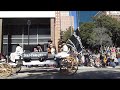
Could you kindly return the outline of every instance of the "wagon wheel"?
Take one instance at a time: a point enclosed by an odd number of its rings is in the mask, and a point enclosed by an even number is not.
[[[15,74],[16,72],[16,68],[12,66],[12,74]]]
[[[68,57],[66,58],[65,58],[61,61],[60,72],[63,74],[71,75],[76,73],[78,69],[78,64],[77,60],[73,57]]]
[[[7,77],[11,75],[12,73],[12,68],[9,64],[5,63],[1,64],[0,65],[0,77]]]
[[[60,72],[63,74],[65,74],[70,75],[75,74],[78,69],[78,64],[77,60],[73,57],[66,57],[68,58],[64,58],[61,62]]]

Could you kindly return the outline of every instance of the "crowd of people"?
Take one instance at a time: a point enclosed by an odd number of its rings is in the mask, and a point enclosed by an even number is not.
[[[115,48],[117,47],[104,47],[104,48],[101,52],[101,50],[97,52],[100,52],[96,54],[87,49],[85,50],[84,51],[83,55],[81,59],[81,64],[85,66],[93,66],[100,67],[104,67],[108,66],[115,67],[118,65],[120,65],[120,48],[119,47]]]
[[[103,58],[104,66],[110,66],[114,67],[120,64],[120,55],[119,57],[120,53],[120,49],[118,46],[117,49],[114,45],[113,47],[104,47],[103,54],[104,55],[102,58],[102,54],[100,59],[102,60]]]

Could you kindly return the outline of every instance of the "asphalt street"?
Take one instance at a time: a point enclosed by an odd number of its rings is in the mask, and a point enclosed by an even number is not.
[[[32,67],[30,68],[26,67],[22,67],[22,69],[19,73],[11,75],[12,76],[6,77],[1,77],[0,79],[120,79],[120,66],[118,66],[115,68],[110,67],[104,68],[87,67],[86,67],[84,65],[83,67],[79,67],[79,68],[76,74],[70,76],[64,75],[63,75],[59,72],[59,68],[47,67]]]

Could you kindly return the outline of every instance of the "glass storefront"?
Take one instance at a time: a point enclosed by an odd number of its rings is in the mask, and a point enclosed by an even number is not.
[[[15,51],[16,45],[19,44],[24,48],[24,50],[28,49],[31,51],[33,50],[33,46],[34,48],[37,44],[41,44],[44,51],[46,50],[46,45],[48,40],[51,39],[50,26],[50,19],[48,18],[42,19],[44,18],[30,18],[32,19],[22,18],[14,19],[8,18],[10,19],[3,19],[3,52],[5,55]],[[30,24],[28,24],[28,19],[30,22]],[[28,47],[29,45],[29,48]]]

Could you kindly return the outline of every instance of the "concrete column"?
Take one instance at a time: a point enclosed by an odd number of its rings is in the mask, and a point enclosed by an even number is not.
[[[55,30],[55,43],[57,51],[58,53],[58,42],[60,38],[60,27],[56,27]]]
[[[2,51],[2,19],[0,19],[0,54]]]
[[[54,45],[55,43],[55,25],[54,18],[51,18],[50,21],[51,35],[51,39],[53,42]]]
[[[57,51],[58,53],[58,43],[60,36],[61,23],[60,12],[61,11],[56,11],[56,14],[55,21],[56,19],[55,24],[55,43]]]

